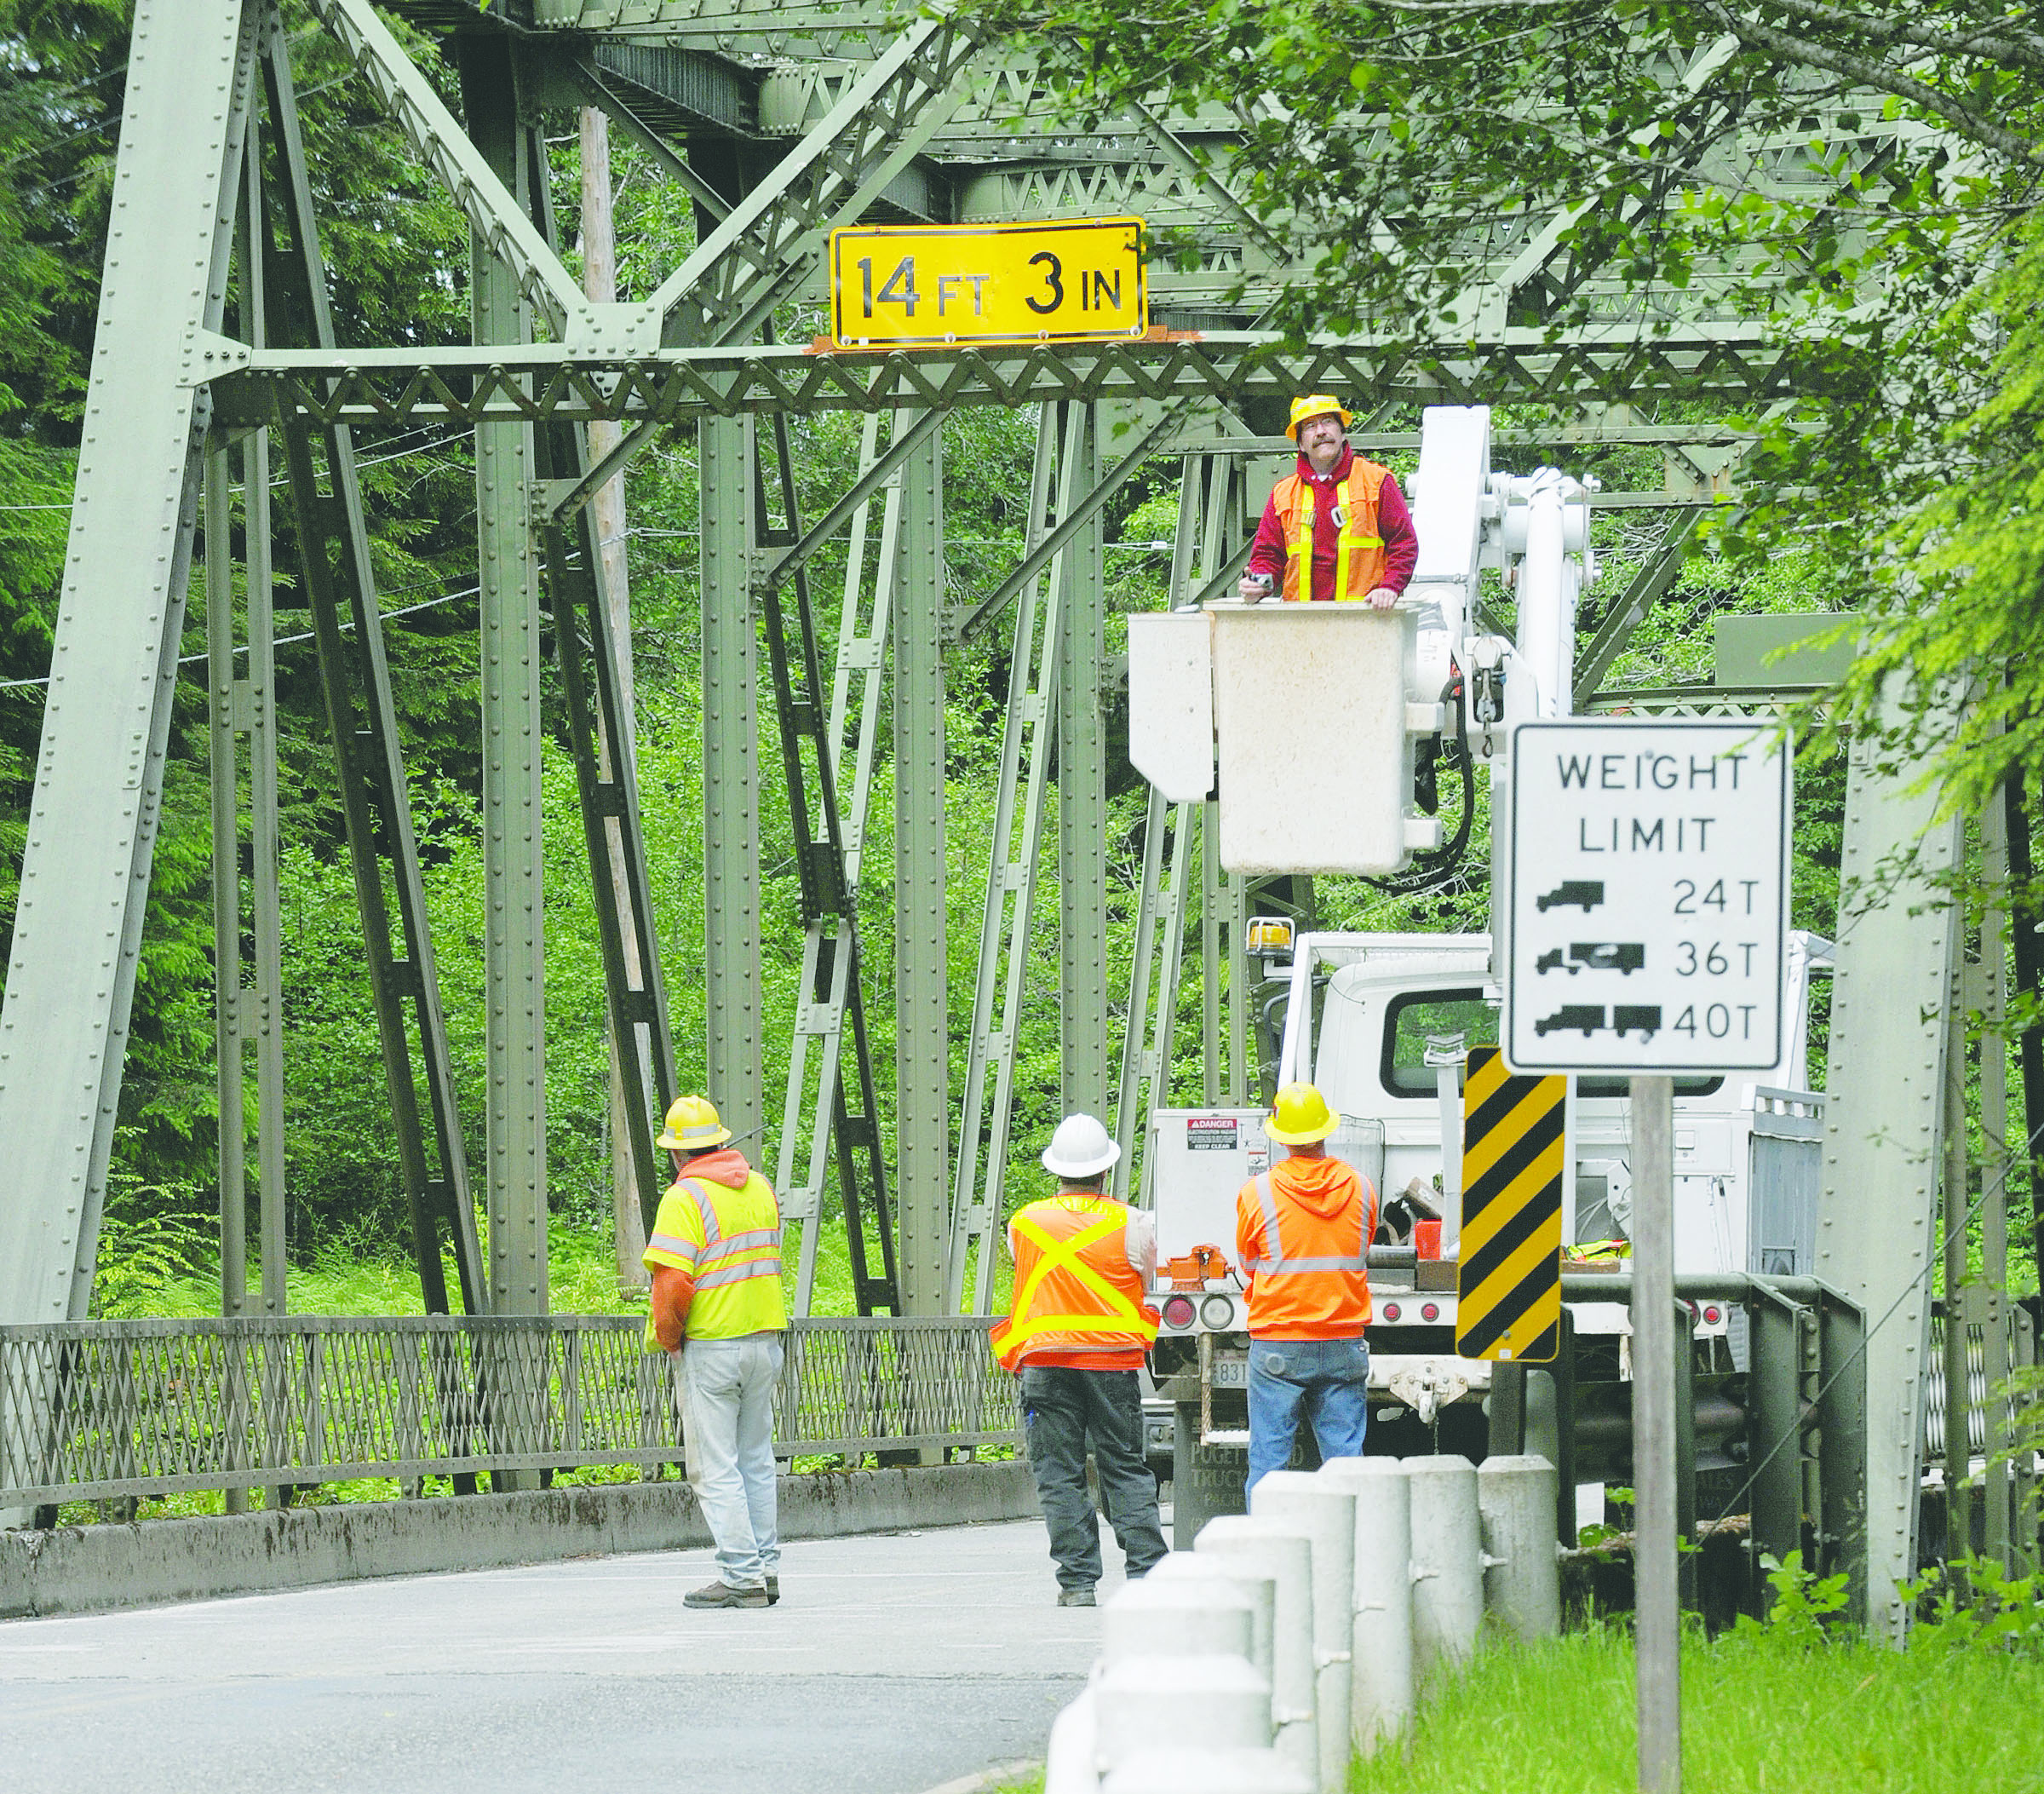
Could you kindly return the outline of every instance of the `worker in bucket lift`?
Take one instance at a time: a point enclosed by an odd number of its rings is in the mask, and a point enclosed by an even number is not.
[[[1098,1521],[1084,1475],[1090,1439],[1101,1493],[1131,1580],[1141,1578],[1168,1554],[1159,1521],[1156,1483],[1145,1459],[1139,1370],[1157,1333],[1159,1315],[1145,1300],[1157,1263],[1154,1218],[1104,1194],[1105,1178],[1121,1153],[1098,1118],[1077,1113],[1062,1120],[1041,1161],[1059,1183],[1058,1193],[1022,1207],[1009,1223],[1008,1239],[1014,1266],[1013,1312],[990,1335],[1002,1367],[1019,1375],[1027,1451],[1057,1567],[1059,1607],[1092,1607],[1102,1568]]]
[[[1243,1187],[1237,1198],[1237,1256],[1251,1278],[1248,1288],[1249,1448],[1246,1492],[1264,1475],[1289,1463],[1301,1412],[1312,1425],[1322,1460],[1363,1455],[1368,1417],[1366,1327],[1371,1314],[1366,1254],[1376,1226],[1376,1193],[1351,1166],[1328,1153],[1324,1143],[1339,1124],[1320,1090],[1310,1083],[1296,1082],[1280,1089],[1265,1132],[1289,1154]]]
[[[1300,447],[1296,471],[1277,482],[1265,509],[1238,591],[1243,600],[1254,604],[1279,589],[1285,601],[1365,601],[1376,609],[1390,609],[1405,589],[1417,562],[1417,543],[1410,515],[1396,480],[1387,468],[1357,456],[1346,434],[1352,416],[1329,394],[1314,394],[1295,400],[1286,434]]]
[[[677,1177],[663,1197],[643,1258],[652,1276],[646,1346],[681,1355],[686,1453],[688,1475],[715,1545],[718,1579],[683,1596],[691,1608],[765,1608],[779,1600],[776,1461],[772,1448],[772,1403],[784,1363],[783,1335],[787,1319],[781,1279],[781,1222],[775,1191],[735,1147],[713,1104],[701,1095],[684,1095],[669,1107],[656,1144],[671,1153]]]

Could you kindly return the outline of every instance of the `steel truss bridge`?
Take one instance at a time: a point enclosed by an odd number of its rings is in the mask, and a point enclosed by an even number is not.
[[[1694,519],[1734,474],[1746,439],[1724,420],[1817,390],[1823,371],[1724,297],[1737,270],[1702,280],[1673,308],[1645,311],[1613,290],[1605,323],[1555,336],[1540,322],[1601,273],[1576,265],[1560,216],[1499,219],[1454,339],[1289,348],[1230,299],[1237,284],[1275,289],[1287,254],[1227,185],[1231,120],[1148,115],[1015,131],[1016,117],[1052,118],[1026,46],[986,41],[968,9],[913,21],[904,32],[876,4],[763,4],[763,0],[391,0],[387,10],[445,37],[459,118],[370,0],[305,0],[471,229],[472,343],[449,349],[336,342],[290,40],[270,0],[139,0],[58,635],[0,1031],[0,1324],[76,1325],[87,1314],[157,825],[185,594],[202,543],[210,676],[222,1113],[241,1109],[253,1048],[263,1308],[283,1311],[283,1058],[271,491],[281,471],[319,660],[400,1159],[427,1308],[543,1315],[547,1300],[541,833],[542,618],[551,623],[578,779],[617,1052],[641,1118],[675,1094],[676,1075],[616,636],[592,498],[661,432],[692,432],[699,460],[709,1087],[738,1131],[770,1120],[761,1061],[760,645],[798,836],[804,995],[776,1136],[778,1188],[800,1226],[806,1302],[829,1188],[847,1227],[859,1308],[929,1317],[987,1305],[1036,881],[1054,851],[1065,1106],[1110,1115],[1125,1144],[1163,1077],[1185,943],[1195,939],[1204,993],[1203,1078],[1208,1100],[1251,1097],[1243,940],[1249,893],[1193,848],[1209,821],[1152,799],[1133,964],[1108,961],[1102,575],[1105,507],[1159,457],[1177,462],[1183,496],[1170,566],[1174,603],[1226,588],[1256,522],[1253,473],[1269,457],[1277,402],[1302,389],[1341,394],[1364,442],[1391,445],[1427,402],[1526,403],[1553,421],[1525,439],[1527,455],[1629,441],[1661,451],[1663,489],[1599,498],[1665,520],[1655,547],[1581,647],[1576,685],[1591,707],[1636,625],[1673,584]],[[477,491],[486,943],[485,1260],[435,964],[358,477],[355,432],[433,422],[473,427]],[[1153,329],[1141,340],[1021,350],[824,353],[774,339],[775,314],[819,295],[823,247],[835,227],[878,219],[967,221],[1130,211],[1191,227],[1202,248],[1191,272],[1154,271]],[[1938,1163],[1955,934],[1903,904],[1864,918],[1840,946],[1821,1272],[1872,1314],[1886,1309],[1898,1266],[1924,1263],[1938,1182],[1882,1153],[1863,1118],[1926,1143]],[[542,118],[594,106],[693,201],[698,240],[649,294],[625,303],[592,301],[560,253]],[[1010,684],[963,1088],[953,1087],[944,954],[945,645],[996,627],[1008,632]],[[1039,410],[1022,560],[956,610],[946,608],[940,423],[968,405]],[[853,904],[871,817],[875,762],[893,766],[896,1043],[892,1163],[884,1159]],[[1902,1573],[1914,1527],[1919,1427],[1875,1428],[1869,1442],[1875,1593]],[[800,514],[788,420],[826,408],[863,414],[854,481],[820,517]],[[1949,859],[1950,829],[1870,767],[1855,767],[1847,871],[1928,836]],[[1867,1354],[1869,1386],[1920,1410],[1927,1288],[1905,1289]],[[244,1141],[222,1137],[223,1274],[243,1288]],[[821,547],[848,535],[851,553],[834,648],[808,570]],[[1801,145],[1745,142],[1752,178],[1810,190]],[[643,1219],[663,1182],[648,1129],[629,1129]],[[253,914],[241,915],[238,762],[245,754]],[[238,628],[230,489],[238,470],[246,507]],[[1709,53],[1670,78],[1708,94],[1722,60]],[[1727,701],[1731,694],[1626,694],[1633,707]]]

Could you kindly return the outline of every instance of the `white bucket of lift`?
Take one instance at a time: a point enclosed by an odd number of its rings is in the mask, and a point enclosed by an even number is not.
[[[1413,737],[1438,730],[1443,720],[1436,693],[1412,701],[1416,671],[1415,616],[1410,607],[1380,612],[1363,604],[1246,604],[1224,600],[1203,612],[1151,613],[1129,618],[1130,755],[1138,769],[1170,801],[1194,801],[1218,791],[1219,859],[1227,871],[1247,874],[1321,872],[1387,874],[1405,866],[1412,849],[1438,845],[1439,823],[1407,810],[1413,790]]]

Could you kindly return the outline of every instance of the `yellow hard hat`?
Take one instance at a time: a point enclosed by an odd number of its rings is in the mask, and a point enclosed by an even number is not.
[[[696,1152],[721,1145],[733,1137],[730,1130],[722,1125],[715,1107],[707,1099],[698,1095],[685,1095],[677,1098],[667,1111],[664,1128],[655,1143],[660,1148]]]
[[[1286,432],[1288,437],[1296,442],[1300,424],[1315,417],[1331,414],[1339,416],[1345,429],[1353,423],[1352,414],[1341,405],[1338,400],[1329,394],[1313,394],[1295,399],[1291,405],[1290,417]]]
[[[1323,1094],[1311,1083],[1295,1082],[1280,1089],[1265,1131],[1271,1141],[1290,1147],[1323,1141],[1336,1130],[1340,1120],[1330,1110]]]

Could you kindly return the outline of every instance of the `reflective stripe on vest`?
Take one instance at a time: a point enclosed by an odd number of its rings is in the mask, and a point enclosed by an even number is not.
[[[1272,1174],[1266,1171],[1253,1180],[1262,1214],[1266,1250],[1275,1256],[1250,1262],[1246,1268],[1258,1276],[1276,1276],[1316,1273],[1367,1272],[1367,1252],[1370,1203],[1367,1198],[1359,1205],[1364,1233],[1361,1253],[1353,1256],[1289,1257],[1283,1255]]]
[[[1387,469],[1356,456],[1338,494],[1341,519],[1336,539],[1334,598],[1336,602],[1364,599],[1381,579],[1384,570],[1383,540],[1378,531],[1378,494]],[[1294,529],[1287,535],[1284,599],[1300,602],[1312,600],[1312,572],[1318,487],[1296,473],[1280,484],[1280,509],[1294,506]],[[1364,579],[1361,570],[1373,565],[1377,578]]]
[[[1087,1248],[1125,1231],[1130,1210],[1103,1197],[1052,1198],[1077,1216],[1090,1212],[1098,1217],[1060,1241],[1046,1230],[1026,1207],[1011,1222],[1019,1237],[1035,1250],[1026,1259],[1018,1252],[1018,1277],[1011,1317],[993,1329],[990,1339],[1000,1362],[1013,1370],[1028,1343],[1046,1334],[1077,1335],[1097,1340],[1102,1351],[1145,1347],[1156,1338],[1158,1320],[1139,1301],[1084,1261]],[[1033,1312],[1039,1291],[1054,1272],[1071,1278],[1100,1304],[1094,1310],[1052,1314]]]
[[[778,1221],[773,1228],[722,1234],[712,1198],[693,1179],[678,1179],[678,1187],[688,1194],[699,1218],[705,1242],[693,1251],[694,1284],[698,1292],[763,1276],[780,1275],[779,1253],[784,1232]]]

